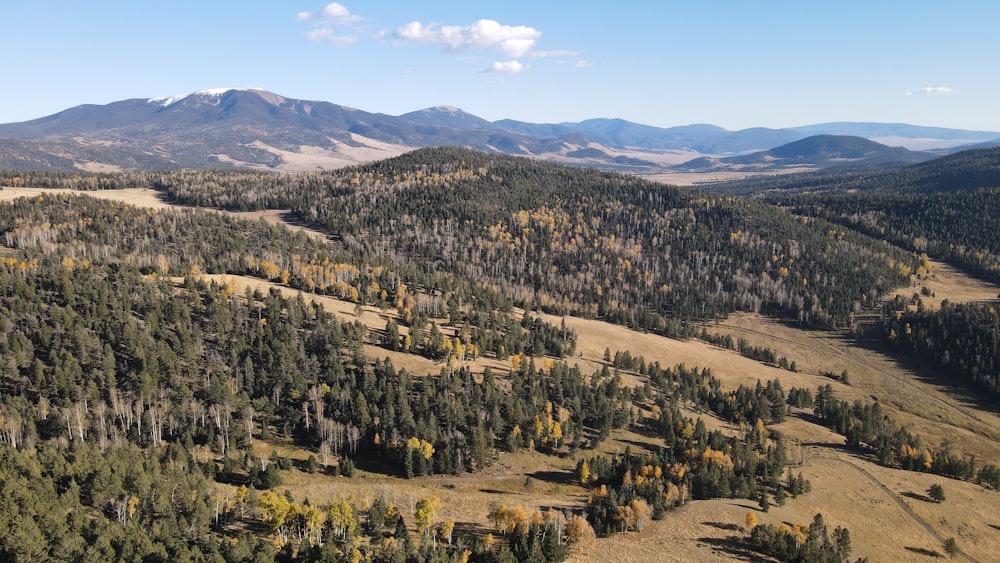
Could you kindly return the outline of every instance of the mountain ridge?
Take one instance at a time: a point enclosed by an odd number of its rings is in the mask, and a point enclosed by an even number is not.
[[[618,118],[594,118],[575,123],[537,124],[506,119],[491,122],[453,106],[436,106],[395,116],[338,105],[330,102],[294,99],[259,88],[228,88],[203,90],[184,95],[123,100],[103,105],[84,104],[26,122],[0,124],[0,137],[10,141],[0,146],[0,167],[35,166],[40,169],[93,168],[196,168],[241,166],[280,170],[328,168],[390,156],[420,147],[451,145],[640,173],[660,172],[677,163],[676,151],[687,151],[703,155],[739,155],[769,149],[804,138],[805,131],[824,130],[823,124],[786,129],[752,128],[733,132],[711,124],[693,124],[666,128],[636,123]],[[900,124],[838,123],[828,127],[864,129],[873,136],[928,135],[939,129]],[[940,130],[943,144],[988,142],[1000,138],[1000,133]],[[305,154],[322,154],[327,160],[309,161]]]

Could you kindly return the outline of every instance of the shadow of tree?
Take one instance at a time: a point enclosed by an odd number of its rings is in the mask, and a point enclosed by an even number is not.
[[[572,472],[562,471],[536,471],[527,475],[540,481],[557,484],[574,484],[575,477]]]
[[[495,535],[500,535],[495,529],[467,522],[456,522],[453,534],[454,537],[474,537],[478,539],[483,539],[487,534],[492,533]]]
[[[488,494],[502,494],[519,495],[524,494],[518,491],[483,488],[478,490],[480,492]]]
[[[749,547],[740,536],[728,536],[723,538],[705,537],[698,538],[698,542],[706,545],[710,547],[712,552],[724,557],[728,560],[749,561],[766,561],[761,555],[753,551]]]
[[[924,548],[920,548],[908,546],[905,546],[905,549],[913,553],[928,557],[939,558],[943,556],[935,550],[931,550]]]
[[[934,502],[933,500],[925,495],[908,491],[902,493],[901,492],[902,496],[916,500],[924,502]]]
[[[709,521],[705,521],[707,522],[702,522],[703,525],[710,526],[721,530],[732,531],[741,531],[742,529],[738,524]]]

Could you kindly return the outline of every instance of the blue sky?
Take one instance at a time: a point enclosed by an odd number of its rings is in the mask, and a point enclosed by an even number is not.
[[[4,48],[0,49],[0,122],[26,121],[80,104],[173,95],[219,87],[259,87],[293,98],[320,100],[393,115],[436,105],[453,105],[490,120],[506,118],[536,122],[576,121],[596,117],[617,117],[662,127],[708,122],[733,130],[751,127],[785,127],[831,121],[873,121],[1000,131],[1000,2],[990,1],[687,1],[482,1],[344,0],[339,3],[299,0],[109,1],[1,0]]]

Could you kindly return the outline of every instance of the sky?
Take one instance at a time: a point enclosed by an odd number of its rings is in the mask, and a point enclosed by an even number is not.
[[[869,121],[1000,132],[1000,3],[994,0],[922,1],[621,0],[616,2],[580,0],[483,1],[405,0],[200,0],[196,1],[0,0],[3,46],[0,50],[0,123],[30,120],[82,104],[105,104],[123,99],[163,97],[216,88],[262,88],[290,98],[325,101],[392,116],[436,105],[453,105],[488,120],[509,119],[540,123],[574,122],[597,117],[616,118],[662,127],[706,122],[732,130],[754,127],[778,128],[836,121]]]

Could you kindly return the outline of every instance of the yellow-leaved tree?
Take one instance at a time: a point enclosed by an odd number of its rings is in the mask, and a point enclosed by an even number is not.
[[[283,496],[269,490],[262,494],[258,503],[264,520],[270,527],[273,532],[277,534],[279,543],[283,545],[288,539],[286,527],[286,523],[291,511],[291,503]]]
[[[433,532],[433,526],[440,500],[436,495],[418,500],[415,506],[415,518],[418,531],[423,534],[428,534]]]

